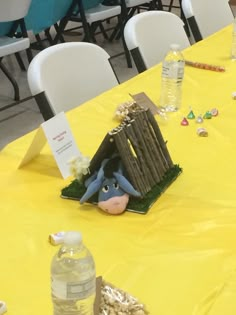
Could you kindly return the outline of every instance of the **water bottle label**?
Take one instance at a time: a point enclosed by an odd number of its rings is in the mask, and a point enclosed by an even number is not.
[[[83,281],[75,282],[66,282],[52,278],[51,282],[52,290],[52,294],[58,298],[63,299],[75,299],[79,300],[80,299],[84,299],[88,297],[93,293],[95,292],[95,279],[96,278],[92,277],[91,278]]]
[[[184,62],[182,61],[180,61],[176,63],[172,64],[164,61],[163,63],[162,72],[162,76],[163,78],[176,79],[183,79],[184,73]]]

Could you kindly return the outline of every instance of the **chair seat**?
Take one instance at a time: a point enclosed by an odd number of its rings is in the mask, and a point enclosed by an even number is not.
[[[130,8],[141,5],[145,3],[149,3],[152,1],[150,0],[146,0],[148,1],[142,0],[126,0],[126,7],[129,8]]]
[[[97,21],[103,20],[119,15],[121,12],[121,7],[119,6],[107,6],[100,4],[92,8],[85,11],[86,18],[88,23],[90,24]]]
[[[26,49],[29,48],[30,44],[30,42],[29,38],[12,38],[5,36],[1,36],[0,39],[0,57],[1,57],[15,53]]]

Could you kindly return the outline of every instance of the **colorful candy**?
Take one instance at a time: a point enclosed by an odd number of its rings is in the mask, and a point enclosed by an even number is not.
[[[196,119],[196,123],[203,123],[203,119],[201,115],[199,115]]]
[[[202,119],[210,119],[213,117],[219,116],[218,115],[219,113],[217,108],[212,108],[212,109],[206,112],[202,118],[202,115],[198,115],[195,120],[196,123],[202,123],[205,121]],[[195,116],[192,110],[191,109],[187,116],[187,118],[185,117],[182,119],[181,124],[181,125],[185,126],[189,125],[188,119],[190,119],[190,120],[195,118]],[[197,135],[201,137],[206,137],[208,136],[208,132],[204,127],[201,127],[197,128]]]
[[[210,111],[208,111],[204,114],[203,118],[206,119],[211,119],[212,117],[212,115]]]
[[[216,108],[212,108],[214,109],[211,109],[210,114],[211,112],[211,115],[215,117],[218,116],[219,113],[217,109]]]
[[[189,124],[188,120],[184,117],[182,121],[181,120],[181,125],[184,126],[190,125]]]
[[[202,137],[207,137],[208,135],[208,133],[206,129],[202,127],[201,127],[197,129],[197,134]]]
[[[194,119],[195,117],[195,116],[192,110],[191,110],[187,116],[188,119]]]

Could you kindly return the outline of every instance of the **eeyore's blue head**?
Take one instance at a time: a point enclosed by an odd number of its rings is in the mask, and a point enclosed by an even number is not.
[[[80,200],[81,205],[88,200],[93,195],[98,192],[98,206],[106,212],[113,214],[120,214],[125,210],[129,200],[129,195],[139,197],[142,195],[137,191],[136,191],[129,181],[125,177],[123,174],[123,168],[120,160],[117,156],[110,159],[104,159],[99,170],[99,171],[95,173],[85,181],[85,185],[87,189],[85,193]]]

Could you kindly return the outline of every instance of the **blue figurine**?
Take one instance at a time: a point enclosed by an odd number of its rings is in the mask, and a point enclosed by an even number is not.
[[[96,193],[98,192],[98,207],[104,211],[111,214],[120,214],[125,210],[129,200],[129,195],[139,197],[142,195],[137,191],[136,191],[130,182],[125,178],[124,174],[123,166],[119,156],[115,155],[109,159],[104,159],[99,170],[97,171],[84,182],[85,186],[87,189],[84,195],[81,197],[80,202],[82,204],[85,202]]]

